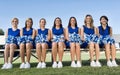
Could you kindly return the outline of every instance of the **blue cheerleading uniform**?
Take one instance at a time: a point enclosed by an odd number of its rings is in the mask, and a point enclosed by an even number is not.
[[[95,34],[94,28],[89,28],[84,25],[83,24],[84,32],[84,36],[85,40],[81,46],[82,48],[86,48],[90,42],[99,43],[99,37],[96,35]]]
[[[25,27],[23,29],[23,35],[20,40],[19,43],[24,43],[22,44],[31,43],[34,45],[34,39],[32,39],[33,29],[34,28],[29,28],[31,29],[27,31]]]
[[[9,28],[8,31],[8,37],[6,39],[6,44],[16,44],[18,47],[18,40],[20,37],[20,31],[21,30],[17,29],[15,31],[11,28]]]
[[[64,42],[64,28],[58,28],[60,29],[52,28],[53,37],[52,42],[58,42],[56,43],[60,42]]]
[[[111,45],[115,43],[115,39],[114,41],[113,37],[110,36],[110,28],[107,24],[106,29],[103,29],[102,26],[97,27],[99,28],[100,40],[100,44],[99,42],[100,46],[101,47],[105,46],[104,45],[109,43]]]
[[[77,43],[81,44],[82,43],[81,40],[79,33],[79,29],[80,28],[76,27],[74,29],[70,26],[68,26],[69,39],[69,41],[66,41],[66,46],[69,47],[70,47],[70,43],[73,42],[73,43]]]
[[[48,38],[48,30],[50,30],[45,28],[44,30],[38,29],[38,31],[37,29],[38,33],[35,39],[35,43],[44,43],[48,44],[49,48],[51,45],[52,44],[48,41],[47,36]]]

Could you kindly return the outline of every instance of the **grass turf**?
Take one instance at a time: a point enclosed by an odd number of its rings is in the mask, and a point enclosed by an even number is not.
[[[43,69],[36,69],[37,64],[37,60],[32,57],[31,60],[31,68],[29,69],[19,69],[20,63],[20,59],[19,59],[13,63],[14,67],[13,69],[7,70],[2,70],[0,69],[0,75],[120,75],[120,66],[117,67],[108,67],[106,66],[106,62],[105,58],[104,53],[101,54],[100,61],[102,65],[102,67],[98,68],[97,67],[95,68],[89,66],[90,62],[89,60],[89,56],[88,53],[82,53],[82,67],[80,68],[71,68],[70,66],[71,62],[70,59],[70,55],[69,53],[65,53],[64,57],[63,58],[63,63],[64,67],[59,69],[58,68],[54,69],[50,66],[52,65],[51,60],[51,54],[47,54],[47,60],[46,58],[47,68]],[[119,56],[120,58],[120,53],[117,53],[117,63],[120,65],[119,62],[120,64]],[[1,60],[2,64],[0,64],[0,68],[1,67],[3,63],[3,58],[0,58],[0,62]]]

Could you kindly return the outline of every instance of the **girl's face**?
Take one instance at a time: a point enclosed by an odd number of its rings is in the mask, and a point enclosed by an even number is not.
[[[72,26],[75,26],[75,19],[73,18],[71,18],[70,22]]]
[[[106,25],[107,24],[107,20],[105,18],[101,18],[100,22],[101,22],[102,25]]]
[[[90,24],[91,22],[92,21],[90,16],[87,16],[86,19],[86,24]]]
[[[40,26],[45,27],[46,22],[44,21],[46,20],[41,20],[40,22]]]
[[[60,19],[56,19],[55,22],[56,26],[60,26],[61,22],[60,23]]]
[[[32,21],[31,20],[27,20],[27,22],[26,23],[28,28],[30,28],[32,25]]]
[[[17,27],[18,23],[18,20],[14,19],[12,22],[12,26],[15,27]]]

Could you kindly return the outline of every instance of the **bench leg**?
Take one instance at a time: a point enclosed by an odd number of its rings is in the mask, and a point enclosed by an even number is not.
[[[20,56],[21,55],[19,55],[15,57],[12,62],[16,61]]]
[[[38,57],[32,53],[30,54],[37,59],[38,59]]]

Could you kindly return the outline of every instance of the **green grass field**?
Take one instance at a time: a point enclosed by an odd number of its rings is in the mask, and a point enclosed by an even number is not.
[[[51,54],[49,53],[48,52],[46,60],[47,64],[47,68],[43,69],[36,69],[37,63],[37,59],[36,59],[33,57],[31,57],[31,69],[19,69],[20,63],[20,59],[19,59],[14,62],[13,61],[14,67],[15,68],[8,70],[2,70],[0,69],[0,75],[120,75],[120,67],[114,67],[111,68],[106,66],[106,62],[104,53],[102,52],[100,57],[100,61],[102,65],[102,67],[98,68],[97,67],[95,68],[89,66],[90,62],[89,64],[90,60],[89,62],[89,56],[88,52],[86,53],[87,52],[83,52],[81,56],[83,57],[81,57],[82,61],[82,67],[80,68],[71,68],[70,65],[71,64],[70,59],[70,55],[67,51],[67,53],[65,52],[63,59],[63,63],[64,67],[60,69],[56,68],[57,69],[54,69],[50,66],[52,65],[51,60]],[[120,52],[117,52],[117,62],[120,66],[120,53]],[[0,58],[0,68],[3,65],[3,58]]]

